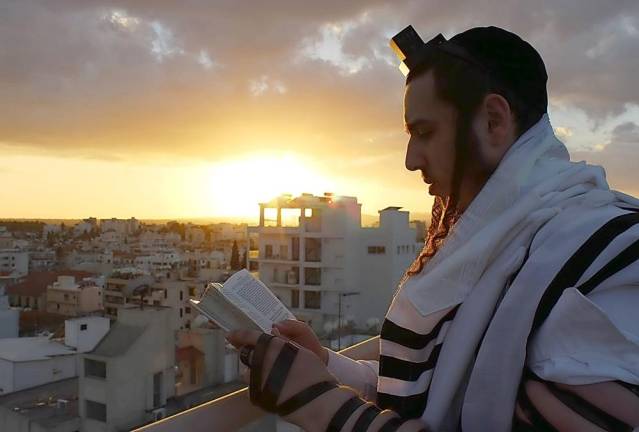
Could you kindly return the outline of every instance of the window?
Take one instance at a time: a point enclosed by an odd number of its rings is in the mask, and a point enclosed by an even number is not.
[[[192,313],[191,312],[191,308],[189,307],[185,307],[185,312],[188,314]]]
[[[162,372],[159,372],[153,375],[153,408],[157,407],[161,405],[161,396],[162,376]]]
[[[305,284],[308,285],[321,285],[321,268],[310,268],[310,267],[304,269],[305,275]]]
[[[273,249],[272,245],[265,245],[265,258],[272,258],[273,256]]]
[[[96,402],[86,399],[85,404],[86,416],[91,419],[103,422],[106,422],[106,405],[101,403]]]
[[[167,289],[164,289],[164,299],[167,299],[168,294],[167,293]]]
[[[191,287],[187,288],[189,289],[189,296],[191,297],[195,297],[196,295],[195,291],[195,287]]]
[[[88,326],[87,324],[81,324],[80,327],[80,331],[82,331],[87,330]]]
[[[181,302],[183,299],[183,292],[181,289],[179,292],[179,298]]]
[[[397,253],[399,256],[400,252],[400,246],[397,246]],[[369,254],[370,252],[370,247],[369,249]]]
[[[179,310],[179,315],[181,319],[183,316],[183,310],[181,307]]]
[[[106,362],[85,358],[84,364],[85,368],[85,376],[88,377],[106,379]]]
[[[292,289],[291,292],[291,308],[299,308],[299,290],[295,289]]]
[[[307,309],[321,309],[321,291],[304,291],[304,307]]]
[[[368,246],[368,254],[385,254],[385,246]],[[399,252],[399,248],[398,246],[398,250]]]

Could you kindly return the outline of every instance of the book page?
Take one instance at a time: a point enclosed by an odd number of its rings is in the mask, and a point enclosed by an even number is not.
[[[221,290],[224,295],[247,315],[265,332],[270,333],[272,328],[273,323],[286,319],[295,319],[294,315],[290,312],[272,292],[260,281],[254,277],[245,269],[232,275],[223,286]]]
[[[225,331],[250,328],[249,329],[261,330],[261,328],[240,309],[228,300],[220,290],[221,284],[209,284],[209,285],[199,300],[190,300],[191,305]]]

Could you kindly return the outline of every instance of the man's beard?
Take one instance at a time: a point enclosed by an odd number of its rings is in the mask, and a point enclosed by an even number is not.
[[[461,117],[455,140],[455,163],[447,196],[435,196],[431,212],[431,219],[426,232],[424,248],[405,274],[400,283],[401,284],[409,277],[420,272],[427,261],[435,255],[448,236],[450,231],[459,219],[465,209],[459,207],[459,197],[463,180],[473,182],[478,188],[477,194],[494,170],[489,165],[480,150],[479,139],[470,126],[470,121],[468,117]]]

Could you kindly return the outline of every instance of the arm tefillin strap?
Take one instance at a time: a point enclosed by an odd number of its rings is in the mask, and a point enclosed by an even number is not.
[[[278,406],[277,401],[299,349],[290,342],[286,342],[278,355],[262,389],[262,370],[267,349],[274,336],[263,333],[259,338],[254,350],[251,363],[249,394],[251,402],[267,411],[276,413],[282,417],[290,414],[328,391],[338,387],[334,382],[323,381],[310,386],[284,401]]]
[[[310,386],[279,404],[277,402],[299,349],[299,348],[290,342],[286,342],[281,349],[262,387],[262,370],[266,353],[274,336],[263,333],[259,338],[253,352],[251,364],[249,395],[252,403],[268,411],[285,417],[323,394],[340,386],[333,382],[325,381],[319,382]],[[353,427],[353,432],[365,432],[382,410],[354,395],[342,405],[333,416],[327,428],[327,432],[339,432],[354,413],[363,405],[369,405],[359,415]],[[399,418],[393,417],[386,422],[380,429],[381,432],[390,432],[395,431],[405,422]]]

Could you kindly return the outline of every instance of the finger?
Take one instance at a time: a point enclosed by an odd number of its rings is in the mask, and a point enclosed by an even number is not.
[[[229,332],[226,336],[227,341],[237,348],[248,345],[249,346],[254,346],[262,332],[257,331],[255,330],[244,329],[240,330],[236,330]]]
[[[297,336],[303,335],[308,332],[308,328],[306,324],[302,321],[294,320],[285,320],[274,324],[274,327],[277,328],[281,335],[285,335],[290,338],[294,338]]]
[[[272,331],[272,335],[275,336],[280,337],[284,339],[287,339],[285,335],[284,337],[280,332],[277,327],[273,326]]]

